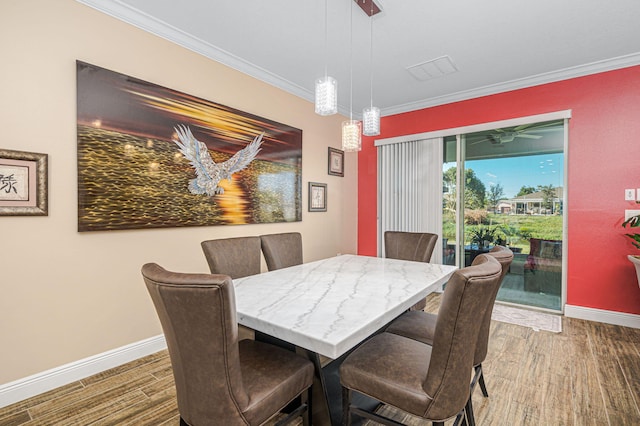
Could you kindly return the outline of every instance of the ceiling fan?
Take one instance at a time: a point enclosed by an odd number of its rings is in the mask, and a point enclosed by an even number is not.
[[[498,147],[511,142],[519,138],[524,139],[541,139],[544,135],[544,133],[555,132],[563,129],[562,125],[562,121],[552,121],[552,122],[528,124],[508,128],[496,129],[485,132],[480,132],[475,135],[481,138],[470,143],[473,145],[485,142],[489,142],[493,145]]]

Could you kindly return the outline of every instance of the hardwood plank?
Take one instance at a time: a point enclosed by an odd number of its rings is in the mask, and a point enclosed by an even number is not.
[[[149,375],[145,374],[139,377],[130,372],[127,376],[129,380],[119,383],[111,381],[107,386],[95,385],[90,388],[86,388],[79,392],[75,392],[30,408],[29,412],[34,419],[39,419],[54,411],[70,417],[83,410],[89,410],[111,400],[117,400],[120,396],[125,395],[130,392],[135,392],[145,397],[147,397],[138,389],[156,380]]]
[[[20,411],[5,415],[0,417],[0,425],[5,426],[16,426],[21,425],[31,420],[29,413],[25,409],[24,411]]]
[[[549,359],[548,355],[536,353],[532,351],[522,357],[522,361],[517,380],[518,386],[514,390],[511,396],[514,400],[522,404],[538,407],[543,407],[546,401],[547,391],[549,384],[548,375],[545,374],[548,369],[548,365]],[[545,377],[545,380],[539,380],[540,377]]]
[[[142,387],[141,390],[147,397],[152,398],[157,394],[161,394],[170,391],[175,397],[175,385],[173,375],[169,375],[171,376],[166,377]]]
[[[571,381],[570,377],[562,375],[553,377],[548,383],[546,390],[546,399],[541,411],[542,424],[551,424],[559,426],[566,425],[574,425],[574,416],[571,408],[573,405],[571,387]]]
[[[611,424],[618,424],[622,420],[629,421],[633,424],[640,424],[640,413],[636,401],[636,397],[632,394],[632,390],[627,381],[618,357],[625,350],[624,339],[625,334],[620,327],[613,327],[606,325],[597,327],[589,323],[590,337],[599,342],[591,347],[597,359],[597,370],[608,416]]]
[[[147,399],[139,390],[123,393],[119,390],[115,390],[106,393],[103,399],[93,398],[79,401],[62,407],[58,410],[48,411],[28,422],[23,426],[48,425],[88,425],[96,421],[109,415],[115,411],[121,411],[132,405]]]
[[[640,356],[635,351],[625,350],[618,354],[618,358],[621,369],[622,370],[630,390],[630,394],[635,404],[636,408],[640,414],[640,410]]]
[[[94,426],[123,425],[157,425],[166,419],[178,416],[178,412],[174,389],[172,388],[162,393],[158,393],[150,398],[145,398],[120,410],[113,412],[90,425]]]
[[[505,420],[511,410],[511,405],[513,400],[510,395],[516,386],[515,380],[497,375],[487,375],[486,379],[491,382],[488,398],[484,398],[479,389],[475,389],[473,397],[474,415],[477,425],[499,425],[506,424]]]
[[[147,371],[147,369],[152,369],[159,364],[166,365],[166,351],[161,351],[145,357],[138,359],[106,371],[101,372],[81,380],[81,381],[85,386],[89,386],[93,384],[98,383],[109,378],[133,371],[137,374],[141,372]]]
[[[513,426],[528,425],[526,426],[537,425],[541,425],[546,424],[540,420],[540,407],[535,407],[515,401],[513,401],[505,422],[500,424]]]

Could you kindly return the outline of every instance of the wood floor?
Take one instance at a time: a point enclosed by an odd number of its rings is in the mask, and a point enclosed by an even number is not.
[[[483,364],[490,398],[483,398],[478,388],[474,395],[474,409],[478,425],[640,425],[640,330],[573,319],[563,318],[563,333],[536,332],[529,328],[493,321],[488,359]],[[0,426],[24,425],[179,425],[170,363],[166,350],[4,408],[0,408]],[[430,424],[394,410],[390,410],[395,417],[413,425]],[[436,312],[439,301],[439,295],[432,295],[425,310]]]

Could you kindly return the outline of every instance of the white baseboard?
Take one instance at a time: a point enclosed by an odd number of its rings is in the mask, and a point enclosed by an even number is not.
[[[79,380],[137,359],[157,352],[167,348],[164,335],[160,335],[96,355],[21,379],[0,386],[0,408],[4,407],[23,400]]]
[[[566,304],[564,311],[564,315],[568,317],[587,320],[622,326],[640,329],[640,315],[604,310],[570,305]]]

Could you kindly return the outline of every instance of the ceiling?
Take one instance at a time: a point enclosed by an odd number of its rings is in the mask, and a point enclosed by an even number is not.
[[[110,15],[162,37],[303,98],[313,102],[315,80],[327,73],[338,81],[338,100],[340,113],[360,118],[362,108],[370,106],[371,80],[373,80],[373,104],[382,110],[382,115],[389,115],[584,75],[640,64],[640,0],[493,0],[486,2],[474,0],[442,1],[422,0],[376,0],[383,10],[371,19],[351,0],[327,0],[325,37],[325,2],[321,0],[76,0]],[[437,66],[427,65],[418,69],[417,76],[422,77],[441,69],[455,72],[424,80],[417,78],[407,69],[437,59]]]

